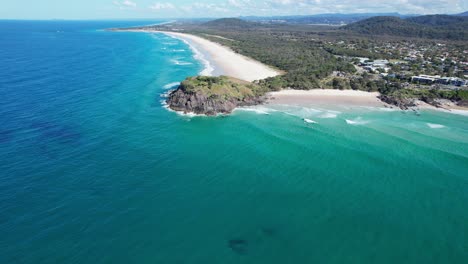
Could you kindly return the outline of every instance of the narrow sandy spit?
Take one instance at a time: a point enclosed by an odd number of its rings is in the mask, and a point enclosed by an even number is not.
[[[182,33],[168,32],[159,32],[185,41],[203,54],[213,65],[215,75],[226,75],[237,78],[242,80],[251,81],[263,79],[281,74],[278,71],[266,65],[252,59],[236,53],[229,48],[194,35]]]

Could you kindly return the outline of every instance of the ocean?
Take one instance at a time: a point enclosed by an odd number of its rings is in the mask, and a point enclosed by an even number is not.
[[[187,76],[198,75],[206,66],[184,42],[161,34],[102,31],[106,28],[151,24],[159,21],[0,21],[0,263],[352,263],[468,263],[468,116],[434,111],[408,112],[375,108],[306,108],[297,106],[269,105],[240,109],[229,116],[209,117],[185,116],[167,110],[163,103],[165,94]]]

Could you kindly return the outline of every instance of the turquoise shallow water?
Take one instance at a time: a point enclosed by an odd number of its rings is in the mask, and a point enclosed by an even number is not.
[[[184,43],[161,35],[101,32],[95,29],[128,25],[129,22],[1,22],[0,77],[0,233],[0,263],[467,263],[468,256],[468,117],[440,112],[423,112],[419,114],[363,108],[348,109],[336,107],[332,110],[272,105],[240,110],[230,116],[213,118],[181,116],[165,109],[160,102],[170,84],[201,71],[202,67]],[[302,118],[312,119],[319,124],[306,124]]]

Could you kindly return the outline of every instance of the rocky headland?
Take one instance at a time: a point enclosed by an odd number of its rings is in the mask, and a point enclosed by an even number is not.
[[[236,107],[256,105],[263,103],[266,99],[266,94],[267,90],[255,84],[248,82],[225,76],[216,77],[200,76],[195,77],[190,77],[183,81],[177,89],[169,94],[167,101],[169,108],[173,110],[188,113],[202,114],[210,116],[220,114],[230,114]]]

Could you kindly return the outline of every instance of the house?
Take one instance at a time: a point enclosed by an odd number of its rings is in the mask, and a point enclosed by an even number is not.
[[[389,63],[389,61],[387,60],[375,60],[372,62],[372,66],[376,68],[386,68],[386,67]]]
[[[413,76],[411,79],[412,82],[422,84],[432,84],[436,82],[436,81],[440,79],[440,76],[436,75],[438,76],[422,75],[418,75],[420,76]]]
[[[467,85],[467,81],[460,78],[450,77],[443,77],[445,78],[441,78],[436,81],[439,84],[449,85],[458,86],[462,86]]]
[[[358,59],[360,64],[363,65],[366,63],[364,62],[371,60],[369,58],[361,57],[357,57],[357,59]]]

